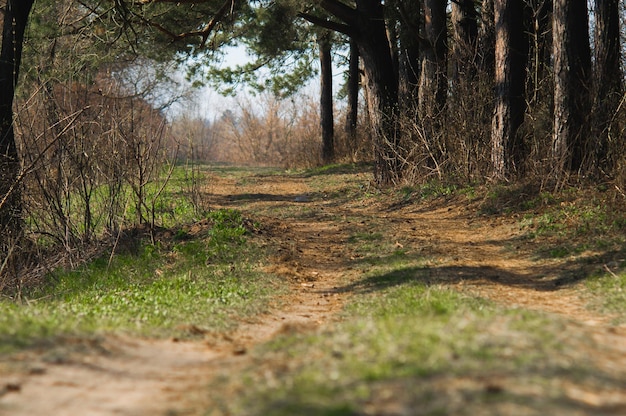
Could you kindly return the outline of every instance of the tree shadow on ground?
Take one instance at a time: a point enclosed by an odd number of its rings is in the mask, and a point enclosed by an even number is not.
[[[528,374],[528,369],[507,371],[505,376],[501,371],[480,370],[457,375],[450,371],[425,375],[423,371],[416,371],[413,376],[392,376],[369,382],[366,396],[356,398],[352,391],[364,384],[363,380],[337,386],[329,391],[328,386],[313,386],[326,393],[303,398],[297,389],[290,395],[283,395],[280,399],[267,395],[250,414],[259,415],[271,414],[332,415],[352,416],[375,414],[452,414],[461,415],[484,414],[517,414],[538,415],[553,414],[616,415],[623,414],[626,407],[623,403],[600,402],[591,404],[584,395],[573,396],[564,392],[546,394],[540,383],[548,383],[552,386],[562,384],[564,379],[581,391],[592,390],[598,386],[618,386],[623,383],[615,376],[602,371],[595,371],[584,379],[572,379],[572,370],[554,364],[544,368],[535,368],[532,379]],[[581,373],[586,371],[578,368]]]
[[[338,288],[335,292],[344,293],[372,293],[408,283],[420,283],[428,285],[455,285],[462,282],[478,284],[486,283],[520,288],[542,292],[555,291],[568,288],[601,272],[610,259],[626,256],[626,251],[613,251],[591,258],[579,258],[552,265],[539,265],[525,269],[524,273],[492,266],[461,266],[457,265],[445,266],[414,266],[401,268],[388,272],[373,275]],[[397,256],[392,254],[386,257],[377,258],[377,264],[397,262]],[[366,258],[359,262],[368,262]]]
[[[309,192],[305,193],[282,194],[276,193],[242,193],[222,196],[216,195],[211,196],[213,203],[220,206],[239,206],[243,202],[281,202],[299,204],[304,204],[317,201],[324,198],[323,194],[316,192]]]

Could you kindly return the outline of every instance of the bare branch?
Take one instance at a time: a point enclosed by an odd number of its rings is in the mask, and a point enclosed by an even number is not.
[[[312,15],[305,13],[298,13],[298,17],[300,17],[309,22],[315,25],[323,27],[327,29],[339,32],[344,34],[348,36],[353,36],[355,33],[354,29],[351,26],[332,21]]]
[[[357,11],[343,3],[336,0],[320,0],[320,6],[329,13],[349,25],[354,25],[357,17]]]
[[[202,29],[198,30],[180,33],[173,32],[162,25],[151,20],[133,11],[130,11],[135,18],[147,25],[156,29],[174,41],[179,41],[183,39],[194,37],[201,37],[200,47],[204,47],[209,37],[215,28],[224,18],[229,13],[233,13],[235,7],[240,0],[226,0],[206,25]],[[140,0],[139,5],[147,5],[153,3],[166,3],[189,4],[196,4],[207,3],[208,0],[146,0]],[[124,4],[125,12],[130,10]],[[119,3],[125,3],[123,0]]]

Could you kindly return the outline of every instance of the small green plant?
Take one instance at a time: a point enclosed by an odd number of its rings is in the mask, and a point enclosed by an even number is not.
[[[419,194],[422,199],[426,199],[435,197],[446,196],[452,195],[458,189],[456,185],[452,184],[448,184],[437,181],[431,181],[419,187]]]

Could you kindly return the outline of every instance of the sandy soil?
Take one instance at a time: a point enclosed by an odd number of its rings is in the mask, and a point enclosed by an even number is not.
[[[205,393],[215,374],[240,368],[246,363],[248,349],[284,331],[305,331],[331,322],[351,293],[345,288],[358,288],[358,272],[352,267],[357,256],[345,242],[356,232],[381,232],[385,239],[412,253],[421,253],[434,260],[432,282],[447,284],[508,305],[545,311],[566,316],[569,323],[605,347],[601,352],[589,351],[600,367],[626,369],[626,327],[612,325],[609,317],[589,311],[581,300],[579,287],[570,283],[576,276],[575,265],[563,260],[538,260],[522,238],[518,222],[514,217],[481,217],[475,207],[458,200],[438,200],[427,205],[417,204],[366,203],[358,199],[327,197],[333,192],[341,191],[348,182],[368,185],[369,173],[342,175],[322,191],[311,185],[312,178],[288,176],[256,175],[247,179],[214,175],[211,180],[209,200],[211,207],[237,207],[263,225],[263,243],[273,245],[277,253],[266,270],[283,276],[293,290],[279,302],[281,307],[250,322],[242,322],[234,333],[217,337],[207,335],[204,341],[187,342],[108,337],[90,341],[76,340],[80,347],[68,346],[73,351],[57,361],[42,351],[27,351],[15,357],[15,362],[0,369],[0,415],[188,415],[205,414],[210,406]],[[612,392],[611,397],[595,392],[572,392],[578,395],[588,394],[588,402],[607,401],[626,406],[626,392]],[[571,280],[566,272],[572,268]]]

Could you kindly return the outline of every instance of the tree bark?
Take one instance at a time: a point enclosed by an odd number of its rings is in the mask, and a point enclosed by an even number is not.
[[[2,250],[6,250],[6,244],[20,237],[22,226],[22,201],[19,185],[20,161],[15,139],[13,124],[13,105],[15,90],[19,77],[19,72],[23,47],[24,34],[34,0],[7,0],[4,16],[2,44],[0,52],[0,233],[2,237]]]
[[[619,0],[595,0],[595,31],[594,35],[595,43],[595,84],[594,135],[598,143],[596,150],[596,158],[598,167],[606,171],[611,170],[614,166],[607,160],[612,131],[611,133],[612,122],[616,117],[620,101],[624,93],[621,66],[619,7]]]
[[[359,57],[358,46],[354,40],[350,40],[350,49],[347,84],[347,100],[346,121],[345,130],[347,134],[350,148],[352,152],[356,151],[356,141],[358,117],[358,99],[360,79],[359,68]]]
[[[519,173],[526,155],[526,151],[518,130],[523,121],[526,107],[524,94],[528,44],[524,31],[522,15],[524,6],[523,0],[494,0],[495,31],[495,108],[492,123],[492,141],[491,158],[495,178],[503,180],[515,173]]]
[[[495,70],[495,29],[494,6],[494,0],[482,0],[481,17],[481,24],[479,32],[479,64],[480,72],[485,79],[485,83],[491,84],[493,82]]]
[[[425,0],[423,4],[424,8],[424,31],[425,45],[422,49],[422,56],[418,103],[418,115],[423,131],[429,154],[428,164],[432,169],[437,169],[445,152],[445,143],[442,139],[447,95],[447,58],[448,54],[447,41],[447,27],[446,0]]]
[[[423,117],[436,117],[442,114],[446,104],[447,86],[447,50],[446,0],[424,0],[424,31],[425,37],[428,42],[428,48],[424,48],[423,53],[419,93],[420,97],[420,113]]]
[[[331,44],[330,33],[327,32],[320,35],[318,39],[319,47],[321,72],[320,77],[320,119],[322,135],[322,161],[326,164],[331,163],[334,157],[334,128],[333,105],[332,67]]]
[[[400,176],[398,157],[398,131],[396,122],[398,102],[398,81],[394,68],[385,26],[383,5],[381,0],[356,0],[357,20],[355,37],[363,64],[369,92],[367,105],[373,132],[374,160],[375,166],[374,175],[376,183],[380,185],[387,185],[393,183]]]
[[[460,0],[452,2],[451,15],[453,34],[453,69],[452,78],[454,83],[458,83],[460,79],[465,79],[470,81],[475,77],[476,71],[477,42],[478,38],[478,28],[476,6],[474,0]]]
[[[554,92],[554,120],[552,153],[555,172],[558,178],[566,171],[579,172],[583,169],[584,163],[590,161],[587,157],[586,140],[589,135],[590,91],[591,58],[588,31],[588,14],[586,0],[554,0],[553,11],[553,48],[555,81]]]

